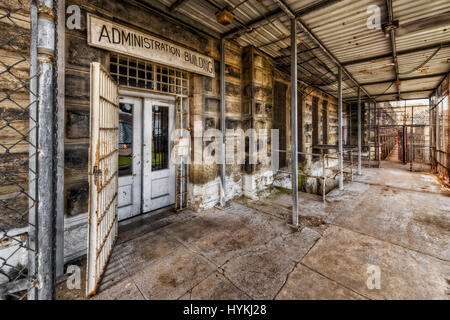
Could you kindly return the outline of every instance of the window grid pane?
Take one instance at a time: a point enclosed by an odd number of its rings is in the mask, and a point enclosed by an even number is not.
[[[173,68],[164,66],[130,57],[114,54],[110,54],[110,72],[113,78],[118,82],[120,86],[145,89],[165,93],[187,96],[188,92],[188,87],[187,72]]]

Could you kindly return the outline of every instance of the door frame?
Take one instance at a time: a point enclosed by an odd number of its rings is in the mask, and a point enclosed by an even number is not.
[[[156,210],[152,204],[147,210],[144,206],[145,191],[151,198],[151,182],[149,190],[144,190],[148,184],[145,183],[145,173],[150,174],[150,183],[152,174],[150,162],[150,170],[145,170],[146,165],[144,157],[146,147],[145,144],[145,137],[146,131],[152,133],[152,121],[147,119],[145,110],[152,110],[152,101],[158,101],[170,105],[169,110],[169,164],[170,176],[174,183],[169,183],[169,193],[172,198],[175,199],[175,165],[172,164],[171,159],[171,148],[173,143],[171,134],[175,127],[175,109],[176,95],[169,95],[153,93],[130,89],[125,89],[119,88],[119,97],[138,98],[142,99],[141,136],[141,162],[142,164],[140,168],[141,172],[140,203],[140,214],[147,213]]]
[[[169,206],[175,203],[175,165],[173,165],[171,160],[173,143],[172,138],[174,128],[175,106],[175,100],[168,100],[163,97],[145,99],[145,106],[143,120],[150,124],[144,128],[143,149],[143,156],[150,154],[152,154],[153,117],[153,106],[156,105],[163,107],[167,107],[169,112],[168,145],[168,168],[154,172],[152,166],[152,158],[148,161],[144,159],[142,169],[144,178],[148,182],[143,185],[142,199],[143,203],[143,211],[148,212],[156,210],[163,207]],[[153,186],[154,181],[162,178],[168,174],[168,193],[155,198],[153,198],[154,193]],[[149,140],[149,146],[146,146],[146,136]],[[161,203],[166,203],[162,205]]]
[[[133,147],[132,166],[132,175],[123,176],[118,178],[118,190],[120,189],[120,185],[128,182],[131,186],[131,204],[124,206],[118,207],[118,220],[121,221],[138,215],[142,213],[142,159],[143,127],[142,117],[144,104],[142,99],[126,95],[121,95],[119,90],[119,103],[128,103],[133,104],[132,123],[133,128],[132,131],[132,143]]]

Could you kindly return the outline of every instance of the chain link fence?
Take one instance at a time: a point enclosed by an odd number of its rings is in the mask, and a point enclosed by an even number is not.
[[[37,270],[38,251],[35,239],[37,232],[37,213],[38,203],[36,193],[38,185],[37,160],[38,156],[37,137],[38,124],[37,109],[38,103],[37,84],[39,75],[36,71],[36,63],[31,61],[36,57],[36,34],[32,35],[37,24],[37,11],[36,6],[32,6],[29,1],[12,0],[0,2],[0,299],[33,299],[37,298],[38,279]]]

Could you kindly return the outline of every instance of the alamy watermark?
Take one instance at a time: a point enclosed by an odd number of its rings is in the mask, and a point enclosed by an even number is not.
[[[182,163],[189,164],[209,165],[214,164],[260,164],[268,166],[270,165],[273,170],[277,170],[279,165],[279,129],[263,129],[257,130],[252,128],[245,131],[241,129],[226,129],[224,134],[219,129],[211,129],[203,130],[201,121],[194,121],[193,137],[190,130],[184,129],[176,129],[172,135],[171,140],[175,142],[171,154],[171,163],[178,164]]]
[[[381,270],[379,266],[375,265],[369,265],[367,268],[367,273],[368,277],[366,283],[367,287],[370,291],[375,289],[380,290],[381,288]]]

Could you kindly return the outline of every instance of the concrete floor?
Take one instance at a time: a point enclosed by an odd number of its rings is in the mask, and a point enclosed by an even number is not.
[[[121,224],[118,240],[97,295],[92,299],[450,299],[450,192],[440,186],[434,176],[428,173],[409,172],[409,166],[400,163],[382,162],[382,168],[364,169],[363,176],[355,176],[355,181],[346,183],[344,191],[335,190],[328,194],[326,203],[322,203],[320,195],[300,194],[301,231],[295,233],[283,220],[290,216],[291,195],[277,191],[261,201],[242,199],[232,202],[225,210],[215,209],[199,213],[187,211],[177,215],[162,212],[141,216]],[[62,283],[58,288],[58,299],[83,299],[84,286],[81,290],[68,290]],[[368,266],[377,266],[380,270],[380,289],[368,289]]]

